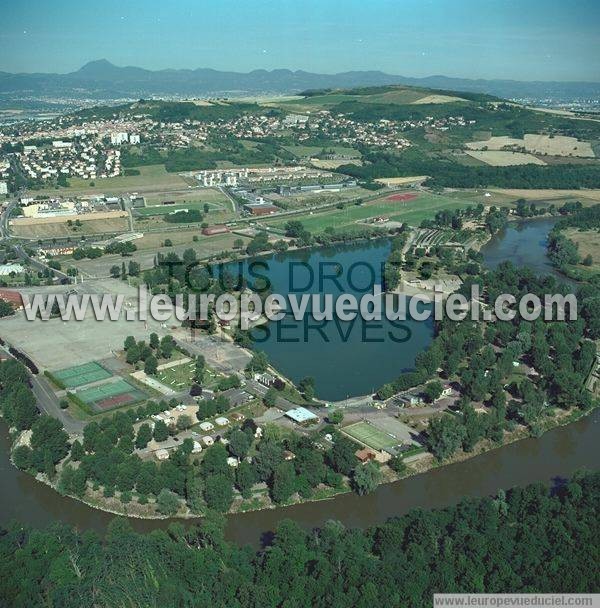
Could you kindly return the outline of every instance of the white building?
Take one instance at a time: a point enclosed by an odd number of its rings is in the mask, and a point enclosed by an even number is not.
[[[140,142],[140,136],[137,134],[131,134],[129,137],[129,143],[133,145],[139,144]]]
[[[128,133],[126,132],[115,132],[110,134],[110,140],[112,145],[120,145],[128,142]]]
[[[8,187],[6,182],[2,181],[0,181],[0,195],[6,195],[8,192]]]

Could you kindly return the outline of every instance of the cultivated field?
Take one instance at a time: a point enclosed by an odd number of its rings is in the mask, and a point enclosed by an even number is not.
[[[506,148],[520,148],[524,149],[528,152],[558,156],[591,157],[595,156],[594,152],[590,143],[578,140],[577,138],[557,135],[553,136],[534,134],[526,134],[523,139],[519,139],[508,136],[495,136],[485,140],[470,142],[465,145],[472,150],[502,150]]]
[[[545,165],[545,162],[531,154],[517,152],[490,150],[486,151],[482,150],[469,150],[465,152],[471,157],[493,166],[509,166],[530,164]]]
[[[126,216],[100,219],[86,219],[86,215],[70,216],[71,221],[80,220],[83,225],[79,227],[69,226],[66,218],[55,218],[61,221],[51,222],[43,221],[31,223],[27,223],[22,220],[13,221],[11,225],[11,232],[16,236],[31,239],[42,239],[64,237],[70,236],[76,239],[84,235],[89,235],[109,233],[119,233],[126,232],[129,228],[128,218]]]

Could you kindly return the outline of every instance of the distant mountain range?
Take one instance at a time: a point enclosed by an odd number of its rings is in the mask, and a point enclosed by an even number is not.
[[[526,98],[564,100],[600,98],[600,83],[584,82],[527,82],[508,80],[478,80],[437,76],[414,78],[388,74],[378,71],[353,71],[334,74],[319,74],[298,70],[255,70],[248,73],[227,72],[204,68],[194,69],[169,69],[154,71],[136,67],[118,67],[106,60],[97,60],[86,64],[77,71],[65,74],[21,73],[15,74],[0,72],[0,93],[15,97],[57,96],[103,100],[154,95],[177,96],[236,96],[266,94],[291,94],[310,89],[333,88],[350,88],[360,86],[379,86],[389,84],[400,84],[446,90],[485,93],[505,98]]]

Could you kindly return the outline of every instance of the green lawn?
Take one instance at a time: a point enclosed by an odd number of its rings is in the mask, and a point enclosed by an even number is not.
[[[190,387],[193,381],[195,366],[194,360],[166,369],[157,371],[156,377],[161,383],[174,389],[175,390],[182,390],[186,387]]]

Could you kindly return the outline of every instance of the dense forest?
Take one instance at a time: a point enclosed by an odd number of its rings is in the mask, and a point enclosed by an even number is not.
[[[498,493],[495,498],[465,499],[458,505],[435,511],[416,510],[368,530],[348,529],[334,520],[309,533],[290,520],[281,522],[269,546],[257,552],[249,547],[240,548],[223,540],[223,519],[211,513],[200,526],[185,527],[179,523],[143,536],[134,532],[126,521],[114,520],[103,540],[94,532],[79,533],[59,523],[41,532],[16,523],[0,531],[0,605],[18,608],[188,607],[209,606],[228,608],[314,607],[333,608],[391,606],[430,607],[434,592],[554,592],[595,592],[600,586],[600,573],[598,569],[600,474],[579,474],[553,492],[539,484]]]

